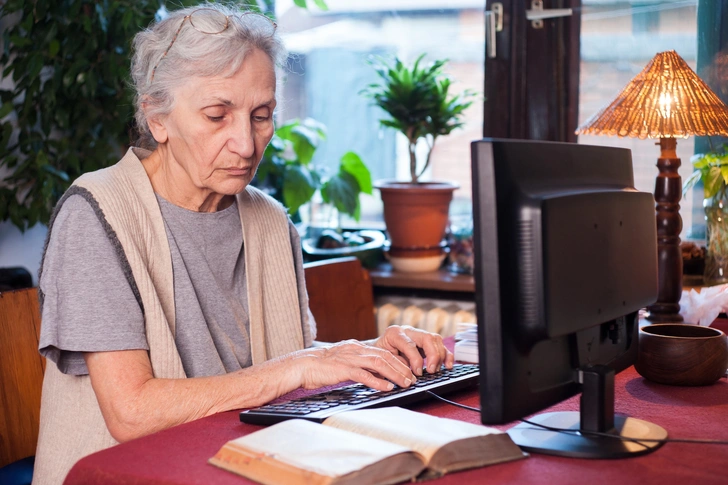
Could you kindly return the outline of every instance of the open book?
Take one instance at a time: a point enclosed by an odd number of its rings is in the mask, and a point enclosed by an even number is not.
[[[321,424],[300,420],[285,421],[226,443],[209,463],[267,485],[288,484],[350,484],[355,483],[392,484],[415,478],[422,479],[437,477],[449,472],[523,458],[527,456],[513,443],[508,435],[492,428],[419,413],[396,407],[350,411],[334,415]]]

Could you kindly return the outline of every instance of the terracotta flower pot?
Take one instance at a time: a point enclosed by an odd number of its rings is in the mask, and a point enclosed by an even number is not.
[[[442,253],[441,245],[448,221],[449,207],[454,192],[460,186],[447,182],[426,182],[417,184],[389,181],[379,181],[374,186],[380,190],[384,206],[384,217],[391,244],[391,254],[401,257],[417,257],[437,255]]]

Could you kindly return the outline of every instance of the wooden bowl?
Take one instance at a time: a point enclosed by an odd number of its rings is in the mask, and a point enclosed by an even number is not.
[[[688,324],[655,324],[642,327],[639,332],[639,350],[636,370],[646,379],[663,384],[687,386],[697,386],[711,384],[726,374],[728,366],[728,340],[723,332],[714,328]]]

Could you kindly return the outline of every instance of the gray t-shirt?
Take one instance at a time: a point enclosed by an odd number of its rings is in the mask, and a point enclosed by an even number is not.
[[[78,194],[67,199],[56,217],[43,265],[40,287],[44,294],[40,347],[40,353],[57,364],[62,372],[74,375],[88,374],[82,352],[147,349],[143,315],[120,265],[117,254],[89,203]],[[200,213],[177,207],[158,196],[172,257],[175,304],[175,339],[187,377],[218,375],[251,366],[248,309],[242,229],[236,203],[224,210],[212,213]],[[291,223],[290,235],[297,278],[305,347],[312,345],[314,322],[309,320],[298,233]]]

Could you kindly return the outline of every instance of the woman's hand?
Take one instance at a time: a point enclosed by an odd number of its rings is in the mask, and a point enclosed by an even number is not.
[[[383,348],[370,345],[354,340],[347,340],[328,346],[311,348],[294,354],[294,367],[301,370],[301,387],[308,389],[313,389],[350,380],[361,383],[369,387],[382,391],[391,390],[394,384],[404,387],[408,387],[417,380],[409,367],[392,353]]]
[[[397,357],[410,368],[415,375],[421,376],[425,358],[427,362],[427,371],[434,374],[443,364],[448,368],[452,368],[454,361],[454,355],[445,347],[441,336],[433,333],[407,326],[390,326],[381,337],[372,342],[372,345],[388,351]]]

